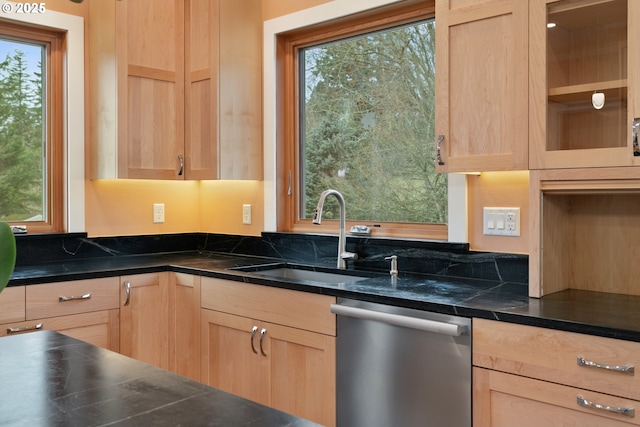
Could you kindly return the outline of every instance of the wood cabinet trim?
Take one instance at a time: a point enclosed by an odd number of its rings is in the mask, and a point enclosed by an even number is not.
[[[334,336],[336,335],[336,316],[330,312],[330,304],[335,303],[336,298],[324,295],[320,295],[292,290],[245,283],[206,277],[202,277],[202,307],[205,308],[297,328]]]

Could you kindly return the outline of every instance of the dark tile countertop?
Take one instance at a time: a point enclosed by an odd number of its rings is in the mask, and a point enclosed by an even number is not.
[[[310,427],[316,424],[261,405],[124,356],[52,331],[51,330],[0,338],[0,358],[5,369],[0,370],[0,383],[5,391],[0,402],[0,425],[46,426],[161,426],[291,426]]]
[[[340,297],[357,299],[460,316],[484,318],[640,342],[640,297],[587,291],[569,290],[549,295],[539,299],[529,298],[527,284],[476,279],[456,278],[424,274],[400,275],[395,282],[388,274],[347,270],[345,274],[360,274],[371,277],[354,283],[331,284],[302,280],[280,279],[263,275],[258,270],[266,265],[285,266],[281,259],[196,251],[187,251],[144,255],[106,257],[75,261],[54,262],[38,265],[19,266],[15,270],[9,285],[22,285],[130,274],[136,274],[169,270],[237,281],[292,289]],[[307,267],[321,271],[331,271],[325,267]]]

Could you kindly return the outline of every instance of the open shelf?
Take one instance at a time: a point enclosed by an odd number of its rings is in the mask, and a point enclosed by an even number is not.
[[[549,88],[548,94],[549,102],[568,104],[574,103],[591,102],[591,95],[595,92],[603,92],[607,101],[610,100],[626,100],[627,96],[627,79],[614,80],[590,83]]]
[[[621,2],[617,0],[578,0],[553,4],[548,7],[548,13],[549,21],[566,30],[572,30],[600,25],[605,25],[622,21],[626,21],[626,2]]]

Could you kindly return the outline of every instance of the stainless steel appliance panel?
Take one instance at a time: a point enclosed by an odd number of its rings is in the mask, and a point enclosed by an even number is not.
[[[337,427],[419,427],[460,427],[471,426],[471,319],[343,299],[339,299],[338,304],[331,308],[338,316],[337,361]]]

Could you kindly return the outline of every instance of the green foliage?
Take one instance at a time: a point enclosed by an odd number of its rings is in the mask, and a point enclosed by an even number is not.
[[[322,190],[333,188],[341,192],[347,201],[347,214],[349,220],[436,223],[445,223],[447,216],[447,175],[435,173],[434,151],[435,59],[435,21],[429,21],[312,48],[305,50],[306,102],[304,106],[304,202],[305,216],[310,218]],[[338,208],[327,201],[323,218],[337,218]]]
[[[16,247],[15,238],[8,224],[0,221],[0,293],[7,284],[15,266],[16,254]]]
[[[0,64],[0,221],[22,220],[42,214],[43,198],[43,130],[42,80],[38,73],[29,73],[25,59],[25,54],[17,48],[13,53],[9,53]]]

